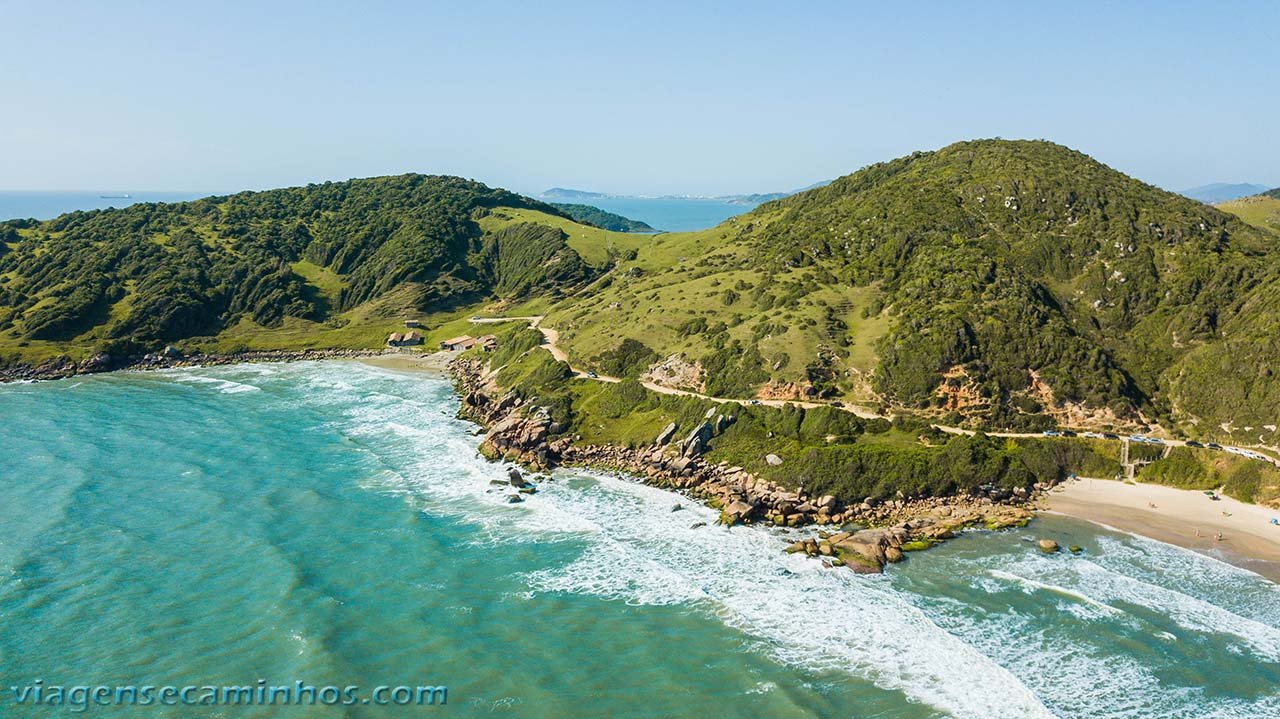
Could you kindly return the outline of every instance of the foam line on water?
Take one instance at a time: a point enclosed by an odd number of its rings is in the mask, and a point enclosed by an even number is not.
[[[506,505],[503,491],[494,492],[489,482],[505,477],[504,467],[478,459],[467,425],[441,412],[438,390],[397,398],[374,378],[346,376],[341,379],[362,401],[341,409],[344,431],[376,448],[401,469],[373,479],[381,488],[410,494],[430,512],[459,517],[476,526],[475,542],[574,541],[583,545],[577,557],[563,565],[531,573],[526,579],[534,591],[580,593],[636,604],[691,604],[766,643],[776,659],[814,669],[850,672],[919,702],[957,716],[1046,717],[1051,715],[1015,676],[933,623],[882,580],[859,577],[844,569],[826,570],[817,562],[782,553],[783,539],[760,528],[691,527],[694,522],[713,523],[716,513],[671,493],[615,477],[568,472],[540,485],[538,493],[519,505]],[[672,513],[675,501],[688,508]],[[976,681],[985,689],[972,691]]]
[[[845,569],[824,569],[818,562],[782,553],[783,540],[764,528],[691,527],[695,522],[712,520],[715,512],[702,508],[671,512],[676,495],[629,481],[598,475],[590,485],[570,487],[567,481],[544,489],[528,506],[515,510],[536,530],[551,526],[563,516],[576,516],[595,525],[584,537],[589,547],[573,563],[529,574],[528,580],[535,590],[573,592],[640,604],[695,603],[746,634],[765,641],[776,659],[815,670],[851,672],[887,689],[899,690],[912,700],[958,716],[1047,717],[1051,714],[1015,676],[930,621],[923,613],[897,595],[883,579],[860,577]]]
[[[1123,611],[1087,595],[1082,592],[1058,585],[1040,581],[1001,570],[995,569],[988,569],[987,574],[992,577],[1017,584],[1029,593],[1035,591],[1042,591],[1070,598],[1098,610],[1104,615],[1111,617],[1123,616]]]
[[[976,611],[970,602],[917,594],[897,578],[912,573],[914,565],[894,569],[894,578],[868,578],[781,553],[785,533],[761,528],[690,527],[694,522],[713,522],[715,512],[670,493],[611,476],[566,471],[522,504],[510,505],[489,483],[505,478],[505,467],[478,459],[473,426],[452,417],[456,401],[441,380],[411,382],[351,363],[340,368],[320,367],[306,373],[306,402],[329,418],[332,426],[380,458],[388,470],[365,479],[369,486],[399,494],[430,513],[456,517],[476,527],[473,541],[498,546],[515,542],[569,542],[577,557],[526,576],[533,592],[571,592],[637,604],[685,604],[713,614],[752,638],[779,660],[813,669],[850,672],[953,716],[1041,716],[1168,719],[1194,714],[1225,719],[1277,715],[1275,695],[1250,700],[1208,695],[1196,687],[1171,686],[1155,665],[1104,642],[1075,641],[1041,616],[1014,610]],[[1223,636],[1260,657],[1274,657],[1280,648],[1265,617],[1250,616],[1214,592],[1214,582],[1264,600],[1274,590],[1232,567],[1205,562],[1201,580],[1164,581],[1161,572],[1195,574],[1198,560],[1103,535],[1088,558],[1017,553],[992,574],[993,558],[955,559],[947,578],[965,577],[996,595],[1014,581],[1030,598],[1045,597],[1089,623],[1116,618],[1161,643],[1182,644],[1128,614],[1111,615],[1130,605],[1167,616],[1180,628]],[[672,513],[675,501],[686,507]]]

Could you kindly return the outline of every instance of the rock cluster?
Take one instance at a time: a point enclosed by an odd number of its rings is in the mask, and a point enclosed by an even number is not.
[[[259,362],[281,362],[374,356],[384,354],[385,350],[333,349],[313,349],[290,351],[250,351],[222,354],[184,354],[172,345],[161,351],[136,357],[118,358],[105,353],[97,353],[78,363],[65,354],[37,364],[18,364],[0,369],[0,382],[51,380],[86,374],[118,370],[144,370],[194,366],[207,366]]]
[[[1032,495],[1016,496],[983,488],[970,497],[870,499],[845,505],[832,496],[811,496],[801,488],[793,490],[757,477],[740,467],[709,462],[700,455],[709,440],[733,419],[723,416],[700,423],[681,442],[669,443],[677,429],[668,424],[649,447],[630,448],[614,445],[575,445],[579,437],[562,434],[542,408],[527,405],[521,398],[492,384],[478,359],[461,357],[449,366],[462,394],[462,414],[488,428],[480,449],[487,457],[512,461],[543,470],[566,464],[614,470],[635,476],[652,485],[680,491],[719,509],[722,525],[757,522],[790,527],[813,525],[841,528],[853,524],[876,527],[859,531],[818,532],[818,538],[797,542],[788,549],[861,571],[879,572],[886,563],[901,561],[905,552],[930,547],[969,526],[983,526],[990,529],[1024,525],[1033,516],[1025,503]]]

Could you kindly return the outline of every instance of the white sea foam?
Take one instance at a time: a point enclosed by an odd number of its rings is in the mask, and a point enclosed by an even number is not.
[[[1114,617],[1124,615],[1123,611],[1095,599],[1081,592],[1053,584],[1044,582],[996,569],[987,569],[987,575],[1017,584],[1029,593],[1036,591],[1043,591],[1070,598],[1099,611],[1103,616]]]
[[[378,444],[378,453],[399,467],[369,480],[382,489],[402,493],[431,512],[459,517],[477,527],[473,542],[501,544],[516,541],[574,541],[582,546],[580,554],[566,565],[531,573],[526,580],[535,592],[572,592],[643,605],[687,604],[711,613],[760,641],[780,660],[814,669],[850,672],[955,716],[1046,717],[1051,715],[1019,680],[970,646],[937,627],[923,612],[904,600],[881,578],[860,577],[844,569],[823,569],[818,562],[782,553],[783,539],[766,529],[712,527],[716,513],[697,504],[672,513],[677,495],[612,476],[561,473],[520,504],[506,504],[506,492],[489,484],[505,477],[505,467],[480,460],[467,425],[439,411],[445,398],[437,386],[407,397],[382,388],[365,386],[367,378],[322,374],[321,384],[346,383],[362,400],[342,408],[341,429],[359,443]],[[327,403],[322,392],[316,392],[316,402]]]
[[[1023,555],[1008,567],[1009,572],[1028,582],[1072,586],[1078,595],[1108,606],[1129,605],[1132,609],[1156,613],[1171,620],[1183,629],[1208,634],[1228,635],[1261,658],[1271,662],[1280,662],[1280,628],[1240,615],[1207,600],[1109,567],[1100,559],[1076,557],[1068,561],[1057,561],[1058,558]]]
[[[174,377],[176,381],[194,384],[209,385],[213,387],[223,394],[234,394],[260,391],[260,387],[227,379],[221,377],[187,373]]]
[[[562,473],[521,504],[510,505],[491,482],[505,478],[505,467],[477,459],[471,426],[452,418],[447,391],[439,381],[425,380],[406,387],[402,377],[390,380],[373,368],[344,366],[341,372],[324,368],[310,373],[308,403],[334,416],[331,424],[385,463],[387,470],[365,480],[371,487],[399,493],[428,512],[460,518],[476,528],[472,541],[484,544],[569,541],[582,547],[575,560],[527,575],[531,592],[574,592],[635,604],[683,604],[709,612],[757,640],[777,659],[812,669],[850,672],[952,716],[1171,718],[1192,714],[1226,719],[1278,715],[1275,695],[1251,701],[1206,695],[1201,688],[1170,685],[1155,667],[1105,641],[1083,641],[1059,630],[1065,626],[1124,626],[1173,647],[1185,631],[1217,636],[1268,662],[1280,655],[1280,634],[1266,617],[1230,610],[1213,592],[1215,582],[1264,602],[1274,589],[1232,569],[1200,564],[1184,550],[1146,547],[1123,540],[1099,540],[1103,549],[1087,557],[1049,557],[1026,551],[994,559],[957,560],[944,581],[999,596],[1013,584],[1039,607],[1043,596],[1063,613],[1061,625],[1032,612],[997,606],[978,609],[962,598],[912,591],[910,563],[891,577],[863,577],[782,552],[784,533],[761,528],[710,526],[716,513],[682,499],[685,509],[671,512],[674,494],[610,476]],[[1145,625],[1141,612],[1159,613],[1176,633]],[[1165,576],[1202,571],[1202,580],[1174,586]]]

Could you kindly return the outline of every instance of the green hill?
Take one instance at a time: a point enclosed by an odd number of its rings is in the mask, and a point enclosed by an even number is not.
[[[621,232],[648,233],[658,232],[655,228],[643,222],[612,213],[590,205],[565,203],[550,203],[557,209],[577,221],[607,230]]]
[[[575,361],[588,365],[625,339],[637,339],[660,356],[681,355],[687,377],[710,393],[743,396],[819,396],[895,407],[985,426],[1036,428],[1060,422],[1122,425],[1146,420],[1195,427],[1275,425],[1280,392],[1274,361],[1280,354],[1280,268],[1273,239],[1224,212],[1134,180],[1082,154],[1048,142],[988,140],[962,143],[871,166],[825,186],[768,204],[706,232],[663,236],[548,316]]]
[[[1256,195],[1237,199],[1217,204],[1218,208],[1231,214],[1235,215],[1245,222],[1255,227],[1280,235],[1280,189],[1275,189]]]
[[[1280,403],[1280,257],[1276,237],[1215,208],[1143,184],[1072,150],[1048,142],[986,140],[962,143],[873,165],[826,185],[778,200],[703,232],[648,235],[614,232],[576,222],[554,206],[457,178],[408,175],[65,215],[53,220],[0,223],[0,358],[29,362],[64,352],[81,357],[98,348],[134,354],[175,342],[206,350],[376,346],[408,316],[430,319],[430,333],[466,333],[471,312],[544,314],[576,366],[650,374],[661,382],[721,396],[830,399],[978,427],[1036,429],[1057,425],[1127,428],[1153,422],[1197,436],[1228,431],[1274,443]]]
[[[240,194],[172,204],[137,204],[124,209],[71,213],[47,222],[23,221],[0,223],[0,356],[30,360],[65,351],[81,357],[94,348],[129,354],[186,338],[219,338],[265,348],[304,346],[377,346],[402,317],[446,311],[484,301],[553,297],[599,272],[570,246],[570,232],[579,227],[548,205],[460,178],[406,175]],[[537,215],[539,222],[520,222],[489,215],[523,209]]]

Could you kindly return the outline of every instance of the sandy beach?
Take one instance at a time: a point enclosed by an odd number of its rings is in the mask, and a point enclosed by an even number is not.
[[[1215,502],[1202,492],[1148,484],[1134,484],[1102,479],[1076,479],[1052,490],[1046,498],[1045,507],[1047,511],[1078,518],[1198,551],[1249,569],[1280,583],[1280,526],[1271,525],[1272,518],[1280,517],[1280,511],[1237,501],[1227,497]]]
[[[424,371],[441,373],[445,371],[449,362],[458,356],[458,352],[439,351],[430,353],[405,352],[385,354],[359,358],[358,361],[373,366],[389,369],[408,371]]]

